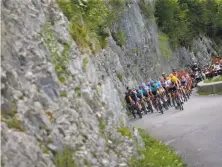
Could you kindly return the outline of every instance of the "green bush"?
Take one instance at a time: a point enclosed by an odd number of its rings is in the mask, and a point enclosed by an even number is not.
[[[132,138],[132,134],[129,129],[128,127],[120,127],[116,130],[119,132],[124,136],[126,136],[130,138]]]
[[[53,160],[56,166],[57,167],[76,167],[76,164],[73,158],[73,151],[67,147],[65,147],[62,151],[57,153]]]
[[[112,27],[112,26],[116,21],[120,19],[122,14],[125,10],[125,7],[128,2],[128,0],[109,0],[108,3],[109,9],[110,7],[109,13],[107,17],[107,23],[108,27]]]
[[[81,94],[82,96],[81,87],[80,86],[76,86],[74,89],[74,90],[80,98]]]
[[[124,10],[125,5],[127,0],[110,0],[106,1],[100,0],[96,0],[80,1],[74,0],[66,0],[68,1],[60,0],[56,0],[59,6],[63,12],[70,22],[70,26],[69,29],[70,33],[79,46],[92,49],[93,51],[97,51],[98,47],[103,48],[107,47],[108,43],[108,38],[109,34],[104,30],[108,27],[112,26],[115,21],[119,18]]]
[[[179,156],[175,154],[173,150],[172,150],[167,146],[148,136],[146,132],[140,129],[139,128],[139,133],[142,138],[145,145],[145,147],[144,148],[140,148],[140,152],[144,157],[145,158],[135,160],[134,158],[131,162],[131,166],[136,167],[168,167],[166,166],[173,167],[185,167],[186,165],[184,164]]]
[[[172,57],[172,53],[170,49],[168,44],[168,40],[169,38],[163,33],[159,32],[158,35],[158,39],[159,41],[161,54],[166,57],[167,57],[167,58],[169,61]]]
[[[148,1],[144,0],[140,0],[139,2],[139,6],[141,10],[143,15],[147,18],[153,18],[154,16],[154,8],[153,8],[151,3]]]
[[[113,33],[113,37],[117,44],[118,45],[122,47],[125,43],[126,45],[126,41],[125,32],[124,31],[120,31],[116,33]]]
[[[109,12],[108,8],[106,7],[104,2],[101,0],[89,0],[83,4],[83,5],[79,3],[81,1],[76,1],[66,0],[68,1],[61,0],[57,0],[57,2],[65,15],[69,20],[70,22],[70,27],[69,29],[71,34],[73,38],[81,47],[86,48],[90,48],[94,50],[95,50],[94,46],[92,45],[98,44],[102,47],[106,47],[107,39],[107,35],[108,34],[104,33],[104,28],[100,28],[102,27],[106,27],[106,19]]]

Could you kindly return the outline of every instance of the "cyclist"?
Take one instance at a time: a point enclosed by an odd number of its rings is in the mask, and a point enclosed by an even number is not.
[[[151,81],[150,84],[150,93],[152,97],[156,100],[155,98],[160,94],[158,94],[159,90],[159,85],[154,82],[156,81]],[[157,107],[154,107],[158,110],[157,106],[155,105]]]
[[[135,119],[136,117],[136,115],[134,111],[133,104],[134,106],[134,101],[132,99],[130,95],[131,95],[131,90],[127,89],[129,91],[125,92],[125,96],[126,106],[127,108],[134,117]]]
[[[180,81],[175,75],[171,74],[170,76],[171,80],[171,89],[172,97],[174,100],[177,95],[182,103],[183,102],[181,96],[181,95],[178,90],[180,89]]]
[[[137,97],[137,91],[136,90],[132,90],[130,94],[131,99],[133,100],[134,107],[134,109],[135,107],[138,112],[138,116],[139,114],[142,119],[142,114],[141,116],[142,111],[142,107],[140,103],[139,102],[140,99]]]

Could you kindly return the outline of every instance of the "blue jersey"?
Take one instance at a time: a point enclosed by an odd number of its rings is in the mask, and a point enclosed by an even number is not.
[[[155,85],[150,87],[150,90],[153,92],[157,92],[159,88],[157,84],[155,84]]]
[[[144,96],[148,95],[148,91],[143,89],[142,92]]]
[[[141,89],[137,92],[137,97],[142,98],[143,92]]]
[[[162,85],[160,81],[159,80],[156,84],[156,85],[158,88],[158,90],[161,86],[162,88]]]

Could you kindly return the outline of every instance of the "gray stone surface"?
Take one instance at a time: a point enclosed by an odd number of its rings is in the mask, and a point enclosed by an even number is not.
[[[187,163],[189,167],[218,167],[222,166],[222,158],[221,160],[222,152],[222,125],[221,121],[222,117],[222,95],[200,96],[194,94],[188,102],[184,106],[184,111],[178,111],[171,109],[163,115],[156,114],[144,116],[142,120],[134,121],[133,124],[137,126],[145,129],[154,137],[164,142],[174,149],[178,154],[182,156],[183,160]]]
[[[5,167],[53,166],[52,157],[56,151],[60,151],[65,144],[74,149],[73,156],[79,166],[85,166],[84,161],[89,162],[92,166],[99,167],[127,166],[129,158],[132,154],[137,155],[136,145],[132,140],[122,136],[117,131],[117,126],[128,126],[125,110],[121,103],[123,91],[127,85],[134,86],[150,77],[158,76],[162,71],[170,71],[172,67],[178,67],[191,62],[190,53],[187,49],[181,48],[174,52],[173,60],[168,60],[160,54],[156,22],[147,20],[141,14],[137,1],[132,1],[120,21],[113,26],[114,30],[125,30],[128,42],[122,48],[118,47],[112,37],[109,38],[109,47],[94,55],[90,53],[83,53],[74,40],[70,37],[68,21],[58,7],[55,0],[1,0],[1,40],[1,79],[2,83],[1,92],[1,105],[3,110],[2,119],[13,118],[19,120],[25,131],[20,132],[14,128],[8,128],[6,123],[1,122],[3,135],[1,156]],[[61,57],[65,42],[70,42],[69,58],[66,67],[67,74],[65,83],[60,83],[55,67],[55,56],[52,52],[56,50]],[[204,62],[209,60],[210,53],[206,50],[213,50],[210,39],[204,37],[195,44],[195,54]],[[50,151],[46,156],[40,145],[41,140]],[[84,70],[83,66],[83,59],[88,59],[88,64]],[[50,35],[50,40],[47,44],[44,39]],[[132,54],[132,49],[137,47],[138,52]],[[102,133],[101,123],[106,124]],[[122,74],[123,80],[118,78],[118,74]],[[142,146],[141,140],[138,136],[138,140]],[[33,152],[33,157],[29,155]]]
[[[135,143],[126,138],[121,136],[117,131],[117,127],[121,126],[120,119],[127,126],[126,116],[120,112],[122,109],[119,93],[115,88],[121,88],[122,86],[115,73],[112,73],[113,67],[117,65],[118,69],[122,70],[118,55],[110,50],[99,53],[99,57],[104,57],[105,53],[109,52],[110,65],[105,71],[97,58],[90,58],[91,55],[82,55],[75,41],[71,41],[71,46],[69,52],[70,57],[66,70],[70,72],[71,78],[67,78],[64,84],[59,81],[52,59],[53,54],[50,51],[49,47],[43,41],[43,37],[39,35],[41,33],[44,37],[51,33],[54,40],[49,43],[58,50],[60,56],[63,49],[63,43],[70,41],[71,37],[68,30],[68,22],[56,5],[54,0],[48,1],[12,0],[2,2],[2,58],[1,77],[3,85],[2,89],[1,104],[4,111],[4,117],[13,117],[21,121],[21,125],[24,126],[24,132],[20,132],[14,128],[8,128],[6,124],[2,122],[2,161],[5,167],[29,167],[33,166],[44,167],[53,167],[52,156],[55,152],[59,151],[66,145],[74,149],[73,156],[76,162],[80,166],[86,166],[85,161],[94,166],[100,167],[107,166],[120,166],[128,163],[128,159],[132,153],[137,153]],[[85,57],[89,60],[86,70],[82,69],[82,64]],[[49,30],[45,29],[46,23],[52,21],[56,22],[54,26],[50,25]],[[40,140],[50,152],[46,154],[40,145]],[[101,132],[100,120],[104,123],[104,132]],[[108,140],[113,143],[114,147],[108,146]],[[61,92],[65,92],[67,95],[61,96]],[[98,154],[95,159],[94,153]]]
[[[203,81],[199,83],[198,84],[198,91],[202,93],[214,94],[221,93],[222,91],[222,81],[220,82],[204,83]]]

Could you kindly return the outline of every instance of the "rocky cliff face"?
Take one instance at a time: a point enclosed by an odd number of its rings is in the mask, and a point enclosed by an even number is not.
[[[128,166],[129,159],[137,153],[136,144],[131,138],[122,135],[118,131],[118,127],[127,126],[127,121],[121,101],[121,96],[127,85],[134,86],[147,79],[158,75],[164,71],[170,71],[172,67],[182,66],[190,62],[194,58],[204,63],[209,61],[209,56],[213,50],[211,41],[205,37],[194,41],[193,55],[185,48],[178,49],[175,53],[171,51],[167,43],[165,44],[171,55],[170,59],[161,52],[161,43],[158,36],[158,32],[155,22],[146,18],[142,15],[137,1],[133,1],[127,6],[122,18],[112,29],[122,29],[126,34],[127,42],[121,49],[111,36],[109,40],[109,47],[94,55],[83,53],[69,34],[67,19],[58,7],[55,1],[39,0],[2,0],[2,43],[1,47],[2,53],[1,79],[2,83],[1,92],[1,99],[2,163],[3,167],[44,167],[55,166],[55,157],[67,147],[71,149],[71,154],[77,166]],[[64,68],[65,63],[68,68]]]

